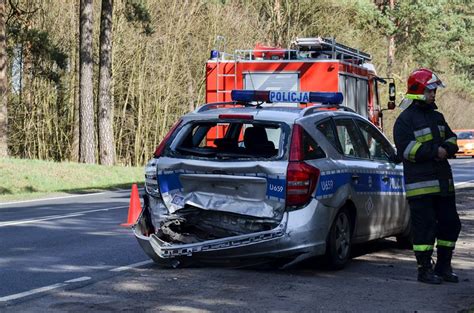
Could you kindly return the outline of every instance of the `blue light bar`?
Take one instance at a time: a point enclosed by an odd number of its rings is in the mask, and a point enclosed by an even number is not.
[[[272,103],[311,103],[334,104],[341,104],[343,101],[343,95],[339,92],[311,92],[289,91],[270,91],[248,90],[231,90],[231,97],[233,101],[248,102],[258,101]]]
[[[268,102],[269,96],[269,91],[247,90],[232,90],[231,93],[231,97],[233,101],[249,102],[256,101],[263,101]]]

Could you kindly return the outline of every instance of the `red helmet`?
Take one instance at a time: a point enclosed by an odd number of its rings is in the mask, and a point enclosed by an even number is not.
[[[426,88],[431,89],[435,89],[439,87],[443,88],[445,86],[435,73],[428,69],[422,68],[416,70],[411,73],[408,79],[407,84],[407,89],[406,98],[411,99],[424,100],[424,92]]]

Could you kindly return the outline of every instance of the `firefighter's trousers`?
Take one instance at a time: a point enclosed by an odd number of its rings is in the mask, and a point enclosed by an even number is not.
[[[459,234],[461,229],[461,223],[456,208],[455,195],[446,196],[432,195],[427,195],[419,197],[407,199],[410,206],[412,226],[413,242],[413,249],[415,253],[428,251],[432,252],[436,241],[437,247],[440,248],[454,249]]]

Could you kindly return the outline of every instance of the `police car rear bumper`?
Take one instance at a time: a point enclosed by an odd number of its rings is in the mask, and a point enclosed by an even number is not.
[[[271,230],[189,244],[171,244],[164,241],[153,234],[149,236],[143,235],[138,225],[134,229],[134,234],[145,252],[156,262],[162,265],[176,267],[182,264],[199,263],[230,265],[250,265],[276,259],[287,259],[291,263],[315,256],[324,254],[326,249],[326,235],[329,228],[330,210],[314,199],[307,206],[301,209],[285,213],[279,225]]]

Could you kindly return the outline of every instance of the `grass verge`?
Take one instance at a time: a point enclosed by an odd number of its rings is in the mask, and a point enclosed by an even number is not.
[[[58,162],[24,159],[4,158],[0,158],[0,202],[38,198],[53,194],[62,194],[66,193],[71,194],[82,193],[121,188],[128,188],[134,183],[142,184],[144,180],[144,172],[143,167],[106,166],[64,162]]]

